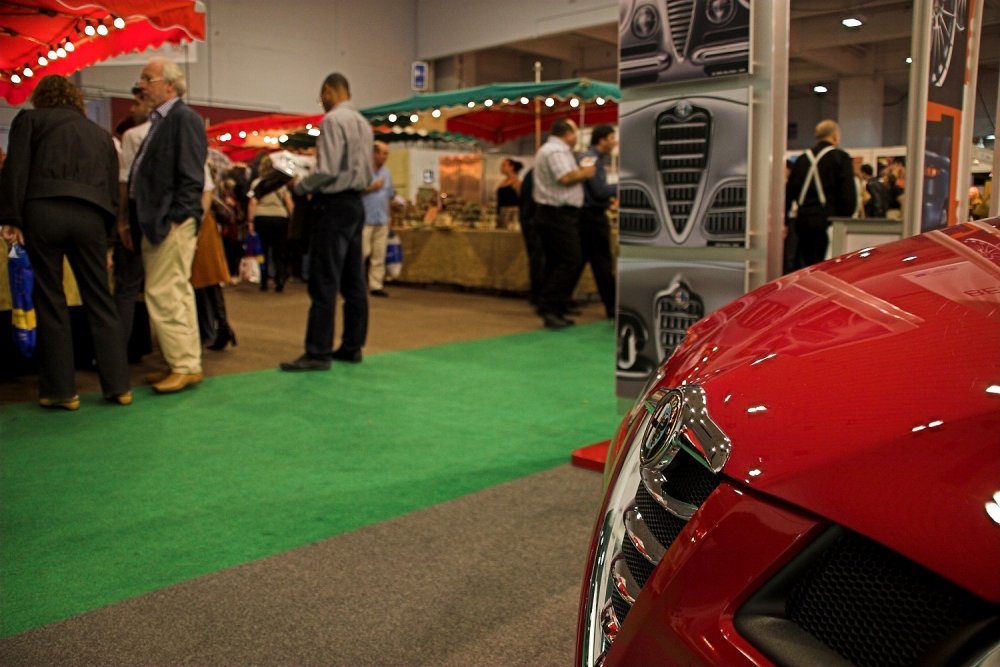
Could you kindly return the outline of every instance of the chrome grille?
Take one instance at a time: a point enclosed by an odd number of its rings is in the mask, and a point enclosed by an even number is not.
[[[674,50],[678,57],[683,59],[687,52],[687,46],[694,10],[694,0],[671,0],[667,5],[667,13],[670,32],[674,46]]]
[[[660,358],[665,359],[683,342],[689,328],[704,316],[705,312],[704,305],[700,297],[692,293],[685,284],[681,283],[677,287],[657,297],[655,306],[657,330],[657,336]],[[681,291],[685,294],[684,298],[679,298]]]
[[[662,557],[680,534],[690,517],[684,512],[677,512],[677,506],[686,504],[685,498],[695,502],[695,511],[720,483],[721,478],[710,470],[704,462],[681,449],[670,464],[659,474],[644,475],[637,489],[633,509],[625,523],[627,536],[621,552],[616,557],[621,558],[628,570],[622,578],[638,588],[627,593],[634,600],[653,572]],[[611,601],[618,623],[623,623],[631,607],[623,593],[614,586]],[[637,538],[643,543],[650,539],[655,540],[644,556],[633,543]]]
[[[704,225],[704,230],[707,235],[716,236],[744,236],[746,227],[746,183],[740,183],[723,187],[716,194],[708,211]]]
[[[638,188],[622,187],[619,194],[620,206],[618,221],[620,234],[646,237],[655,235],[659,229],[659,224],[652,204],[646,192]]]
[[[692,209],[696,200],[707,162],[709,137],[711,128],[711,119],[707,109],[693,108],[686,102],[681,102],[672,109],[661,114],[657,120],[657,146],[658,164],[671,223],[677,233],[682,234],[686,230]]]

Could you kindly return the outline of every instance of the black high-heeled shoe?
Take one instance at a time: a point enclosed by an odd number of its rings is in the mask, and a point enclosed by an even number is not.
[[[223,351],[228,345],[237,346],[237,339],[234,331],[227,325],[219,327],[215,340],[211,344],[207,346],[209,350],[218,351]]]

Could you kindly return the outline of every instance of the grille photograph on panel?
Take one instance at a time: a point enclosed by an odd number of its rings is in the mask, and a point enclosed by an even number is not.
[[[622,88],[652,84],[706,78],[749,72],[750,0],[621,0],[619,16],[620,71]]]
[[[746,237],[748,126],[748,90],[741,88],[712,95],[629,101],[621,104],[621,140],[623,160],[621,164],[619,229],[621,244],[697,247],[743,247]]]

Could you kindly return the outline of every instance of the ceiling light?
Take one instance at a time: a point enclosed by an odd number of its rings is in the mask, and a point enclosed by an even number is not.
[[[40,66],[46,66],[48,63],[47,59],[43,56],[42,55],[38,55],[37,60],[37,64]]]
[[[469,101],[467,105],[470,109],[475,107],[475,102],[473,101]]]
[[[287,134],[282,134],[279,139],[280,142],[283,143],[287,141],[289,137],[288,136]]]
[[[52,61],[56,60],[59,56],[57,52],[54,49],[50,48],[47,54],[48,60]]]
[[[414,113],[409,116],[410,123],[416,123],[420,120],[418,114]]]
[[[29,78],[33,76],[34,73],[30,67],[25,66],[22,71],[24,75],[24,76]]]
[[[492,99],[489,99],[485,100],[484,105],[488,108],[492,107],[494,103]]]
[[[397,120],[397,115],[393,113],[388,115],[387,120],[391,123],[395,123]]]
[[[70,53],[74,51],[75,47],[72,41],[68,39],[67,39],[64,47],[66,51]]]
[[[597,97],[596,99],[596,103],[599,105],[604,105],[605,103],[605,99],[602,97]]]
[[[575,98],[571,98],[569,103],[571,107],[576,108],[580,105],[580,103],[579,99]]]
[[[526,105],[527,104],[529,103],[529,99],[527,97],[523,96],[520,99],[521,103]]]
[[[861,27],[864,23],[862,19],[858,17],[849,17],[842,20],[842,25],[847,28],[852,29]]]
[[[94,36],[96,33],[94,26],[88,22],[85,26],[84,33],[88,36]]]
[[[65,58],[67,55],[67,50],[61,47],[56,50],[57,57],[61,58]]]
[[[98,35],[102,36],[106,36],[108,33],[108,29],[106,25],[102,22],[97,25],[97,31]]]
[[[552,97],[548,97],[545,101],[545,105],[550,108],[554,106],[555,105],[555,101]]]
[[[431,114],[433,118],[438,118],[442,115],[440,109],[434,109]]]
[[[311,123],[307,123],[305,127],[306,130],[312,129],[313,125]]]
[[[985,136],[985,139],[991,141],[995,141],[995,134],[990,134]]]
[[[503,105],[504,104],[508,104],[510,100],[506,97],[505,96],[502,100]]]
[[[908,56],[905,59],[905,63],[908,64],[912,64],[913,60],[912,57]]]
[[[824,85],[818,84],[813,87],[813,92],[817,94],[824,94],[828,92],[828,88]]]
[[[318,128],[313,127],[307,131],[310,136],[320,136],[321,132]]]
[[[113,22],[114,27],[118,29],[123,29],[125,26],[125,20],[120,17],[115,16]]]
[[[240,131],[238,136],[242,139],[245,139],[247,135],[246,131]]]
[[[21,83],[22,80],[20,76],[16,73],[15,73],[11,75],[10,79],[12,83],[17,84]]]

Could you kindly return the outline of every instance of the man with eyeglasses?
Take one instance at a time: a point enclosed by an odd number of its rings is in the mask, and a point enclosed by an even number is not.
[[[348,81],[342,74],[332,73],[323,81],[320,97],[326,114],[320,125],[321,134],[317,139],[317,167],[315,173],[303,180],[294,180],[293,191],[300,196],[311,192],[309,235],[309,270],[308,289],[311,301],[307,322],[304,354],[294,361],[280,363],[282,371],[329,370],[332,360],[354,363],[360,362],[366,338],[368,319],[367,289],[362,256],[362,231],[364,223],[364,211],[361,194],[373,180],[373,135],[370,125],[352,105]],[[333,349],[336,298],[338,291],[344,296],[343,316],[344,323],[340,348]]]
[[[150,374],[147,378],[157,393],[173,393],[202,381],[201,348],[194,294],[190,279],[199,223],[203,214],[201,201],[204,184],[204,166],[207,155],[207,140],[201,118],[180,99],[187,87],[182,69],[169,59],[153,58],[144,68],[137,85],[151,109],[149,130],[134,159],[128,181],[129,225],[137,225],[140,234],[131,234],[132,240],[139,238],[145,273],[145,301],[160,349],[169,367],[167,372]],[[135,230],[120,229],[123,239]]]

